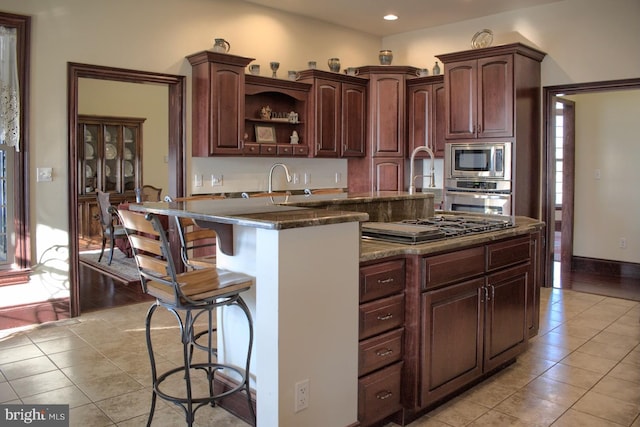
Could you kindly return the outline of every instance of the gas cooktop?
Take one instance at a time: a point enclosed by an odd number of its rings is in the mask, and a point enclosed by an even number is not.
[[[415,244],[461,236],[481,233],[498,230],[515,226],[510,217],[502,216],[475,216],[453,215],[440,215],[428,218],[411,219],[395,222],[368,222],[362,224],[362,237],[408,244]]]

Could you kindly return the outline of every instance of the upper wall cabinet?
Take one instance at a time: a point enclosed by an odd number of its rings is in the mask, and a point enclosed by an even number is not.
[[[439,56],[444,65],[447,120],[446,121],[446,139],[514,138],[516,121],[520,113],[518,101],[532,97],[532,90],[539,93],[540,79],[540,63],[544,57],[545,53],[518,43],[440,55]]]
[[[300,82],[261,76],[247,75],[244,91],[244,104],[243,155],[248,156],[300,156],[307,157],[309,153],[309,136],[307,114],[309,93],[312,85]]]
[[[408,120],[407,139],[409,151],[407,155],[411,154],[416,147],[426,145],[432,149],[434,156],[440,158],[444,157],[445,131],[446,126],[445,115],[445,94],[443,76],[422,77],[407,81],[407,110]],[[416,154],[416,158],[429,158],[428,154],[422,151]]]
[[[209,51],[203,51],[187,57],[192,67],[192,156],[197,157],[205,157],[213,155],[241,155],[243,148],[243,139],[245,127],[244,96],[245,74],[245,67],[254,59]]]
[[[310,120],[309,133],[314,137],[314,143],[312,148],[314,157],[361,157],[365,155],[366,132],[366,124],[367,80],[358,77],[318,70],[305,70],[300,73],[300,81],[312,84],[308,116]]]

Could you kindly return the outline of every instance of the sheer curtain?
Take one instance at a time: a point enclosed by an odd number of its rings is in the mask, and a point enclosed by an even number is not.
[[[8,28],[0,26],[0,144],[4,144],[15,147],[16,151],[19,151],[20,120],[19,89],[18,74],[17,47],[17,37],[15,28]]]

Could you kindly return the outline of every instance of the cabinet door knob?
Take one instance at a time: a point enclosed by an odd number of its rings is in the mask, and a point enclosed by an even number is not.
[[[381,284],[388,284],[393,282],[394,280],[394,278],[392,277],[385,279],[378,279],[378,283]]]
[[[385,315],[379,315],[377,318],[378,320],[383,321],[388,320],[393,318],[393,314],[391,313],[389,313]]]

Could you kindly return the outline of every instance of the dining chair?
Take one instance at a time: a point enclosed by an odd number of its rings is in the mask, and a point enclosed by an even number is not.
[[[250,388],[250,361],[253,342],[253,323],[251,314],[240,294],[253,287],[253,276],[212,267],[178,273],[171,256],[165,256],[172,253],[166,231],[157,215],[149,213],[143,214],[127,210],[118,210],[117,213],[126,229],[140,275],[143,292],[156,298],[156,302],[148,310],[145,321],[145,337],[151,365],[152,388],[152,399],[147,425],[151,425],[158,397],[175,404],[183,410],[188,425],[193,426],[196,411],[203,406],[213,405],[234,393],[245,392],[251,418],[255,426],[255,410],[253,406]],[[214,344],[215,337],[221,333],[215,326],[214,311],[220,307],[239,307],[246,317],[248,326],[248,335],[246,362],[243,367],[218,362]],[[180,365],[159,373],[152,338],[152,318],[159,306],[167,310],[177,319],[182,347],[183,359]],[[198,393],[196,374],[205,375],[209,390]],[[207,351],[206,361],[193,363],[193,348]],[[237,380],[232,383],[215,375],[222,370],[229,371]],[[207,323],[205,334],[196,334],[197,324],[202,317]],[[161,335],[163,349],[167,348],[166,335]],[[229,337],[224,337],[225,341],[234,340],[231,332]],[[197,339],[202,336],[206,338],[197,343]],[[184,381],[183,385],[177,386],[178,381]],[[219,387],[224,381],[226,386]]]
[[[109,240],[110,246],[110,253],[108,263],[109,267],[111,265],[115,248],[115,239],[127,239],[126,231],[122,225],[118,223],[117,216],[115,216],[109,211],[109,207],[111,207],[110,198],[110,193],[97,190],[96,194],[99,210],[97,217],[99,220],[101,226],[102,234],[101,251],[98,260],[99,263],[103,256],[107,240]]]
[[[150,185],[143,185],[142,187],[138,187],[135,189],[136,197],[136,202],[141,203],[146,201],[150,201],[154,202],[156,201],[160,201],[161,199],[162,188],[158,188],[154,186]]]

